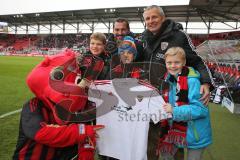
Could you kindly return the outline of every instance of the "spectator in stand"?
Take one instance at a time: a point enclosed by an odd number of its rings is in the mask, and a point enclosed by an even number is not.
[[[58,35],[50,35],[46,37],[42,37],[40,41],[36,44],[38,48],[65,48],[70,46],[68,45],[77,46],[83,46],[87,47],[88,46],[88,42],[87,39],[89,39],[90,34],[83,34],[79,35],[73,34],[63,34],[65,35],[60,34]]]

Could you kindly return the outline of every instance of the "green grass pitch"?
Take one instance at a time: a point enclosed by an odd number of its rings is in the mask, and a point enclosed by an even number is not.
[[[30,91],[27,87],[25,82],[27,74],[31,71],[34,66],[44,59],[41,57],[22,57],[4,56],[0,56],[0,87],[1,85],[0,94],[0,115],[13,111],[20,109],[26,100],[33,96]],[[0,160],[10,160],[12,155],[15,148],[16,142],[18,135],[19,113],[0,119],[1,130],[0,128],[0,140],[1,138],[0,147]]]
[[[22,104],[28,99],[33,96],[25,84],[25,80],[27,75],[35,65],[39,63],[44,58],[36,57],[22,57],[0,56],[0,87],[1,85],[0,94],[0,115],[16,110],[21,108]],[[240,116],[232,114],[225,108],[221,107],[220,105],[210,104],[210,108],[212,124],[213,132],[213,144],[205,151],[204,156],[204,160],[238,160],[240,156]],[[12,155],[15,148],[16,142],[18,136],[19,120],[19,113],[17,113],[4,118],[0,118],[0,160],[10,160]]]

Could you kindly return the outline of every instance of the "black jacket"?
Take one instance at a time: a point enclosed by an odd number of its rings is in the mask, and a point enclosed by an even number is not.
[[[118,53],[118,43],[115,38],[114,34],[110,34],[110,36],[109,36],[107,41],[106,48],[107,52],[111,55],[117,55]],[[136,46],[137,50],[138,53],[135,61],[138,62],[145,60],[142,58],[144,58],[143,55],[143,46],[142,42],[136,39],[135,38],[133,33],[131,32],[130,32],[125,36],[130,36],[135,40],[134,42]]]
[[[164,59],[164,55],[168,48],[173,47],[181,47],[185,50],[186,56],[186,65],[194,68],[200,73],[201,77],[201,83],[206,83],[211,84],[210,74],[202,59],[198,56],[194,50],[195,48],[191,41],[190,37],[184,32],[183,31],[182,25],[171,20],[167,19],[162,25],[158,34],[154,35],[148,30],[144,31],[142,36],[143,40],[144,52],[144,60],[147,61],[155,62],[165,64]]]

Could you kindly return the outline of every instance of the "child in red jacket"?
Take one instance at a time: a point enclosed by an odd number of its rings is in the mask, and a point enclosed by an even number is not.
[[[142,71],[143,72],[145,71],[138,67],[132,63],[136,58],[138,53],[137,52],[137,51],[133,38],[129,36],[125,36],[123,40],[118,49],[118,55],[120,58],[120,64],[115,67],[111,70],[111,79],[116,78],[135,78],[140,79],[142,75]]]

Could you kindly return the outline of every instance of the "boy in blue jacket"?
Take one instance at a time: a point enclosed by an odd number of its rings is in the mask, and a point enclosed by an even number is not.
[[[165,110],[172,115],[172,119],[161,123],[162,131],[160,138],[160,142],[158,148],[157,153],[161,155],[163,159],[169,159],[169,157],[174,157],[174,156],[179,148],[187,148],[187,160],[201,160],[203,152],[206,147],[212,143],[211,127],[208,107],[203,105],[199,99],[201,96],[199,91],[200,89],[200,77],[199,73],[192,68],[185,66],[186,62],[186,58],[185,53],[183,49],[179,47],[173,47],[169,48],[165,54],[165,60],[167,71],[168,71],[164,79],[171,85],[169,91],[164,93],[164,98],[167,103],[164,106]]]

